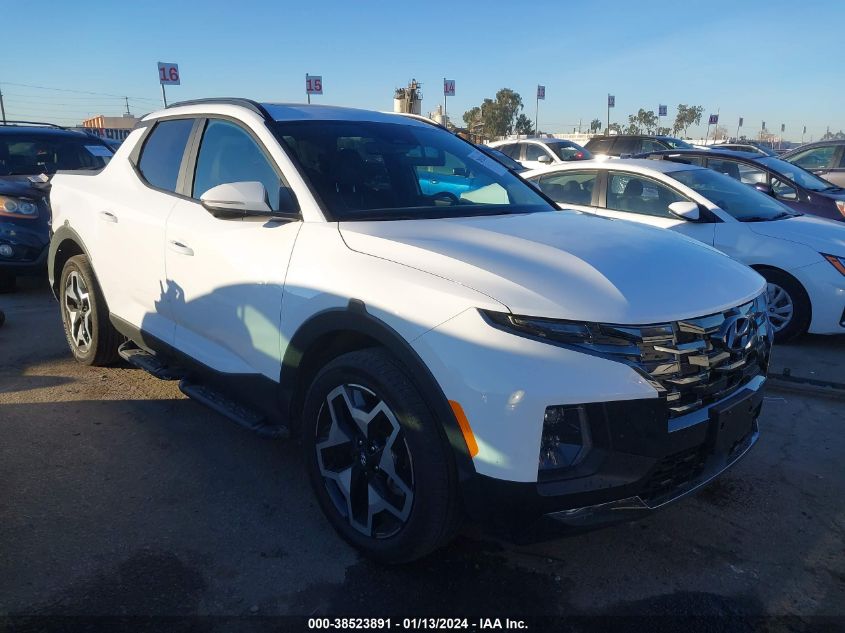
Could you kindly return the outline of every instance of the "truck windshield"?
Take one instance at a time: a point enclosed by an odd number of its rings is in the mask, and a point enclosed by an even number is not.
[[[70,138],[66,136],[39,133],[37,134],[0,134],[0,176],[52,174],[59,170],[75,170],[98,169],[104,167],[112,155],[112,150],[98,140],[91,138]]]
[[[277,137],[298,165],[332,220],[417,219],[542,212],[554,211],[553,207],[527,183],[507,170],[503,165],[468,143],[441,129],[424,124],[337,120],[277,121],[274,128]]]

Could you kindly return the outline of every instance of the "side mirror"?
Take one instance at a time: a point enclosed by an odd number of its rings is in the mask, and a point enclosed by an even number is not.
[[[774,192],[769,184],[765,183],[755,183],[753,186],[755,189],[770,196],[774,196]]]
[[[213,187],[200,196],[200,202],[213,216],[220,218],[235,217],[247,215],[274,217],[298,217],[298,213],[288,211],[278,212],[273,211],[267,202],[267,192],[262,183],[255,181],[244,181],[242,182],[226,183]]]
[[[544,154],[545,155],[541,155],[538,159],[538,162],[545,164],[551,164],[553,159],[549,156]]]
[[[669,211],[685,220],[696,221],[700,220],[700,209],[696,203],[689,201],[679,201],[670,204],[668,207]]]

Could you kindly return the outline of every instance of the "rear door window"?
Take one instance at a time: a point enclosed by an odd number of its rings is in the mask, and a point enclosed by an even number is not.
[[[175,119],[158,122],[144,143],[140,158],[138,168],[143,177],[151,186],[168,191],[175,192],[186,145],[194,123],[194,119]]]
[[[514,143],[497,147],[497,149],[505,154],[515,160],[519,160],[520,156],[521,148],[519,144]]]
[[[611,148],[613,139],[611,138],[594,138],[588,142],[586,147],[592,154],[607,154]]]
[[[639,138],[618,138],[613,149],[613,155],[632,154],[639,153],[641,145]]]
[[[597,177],[597,171],[565,171],[542,176],[538,181],[539,188],[548,196],[557,203],[590,206]]]

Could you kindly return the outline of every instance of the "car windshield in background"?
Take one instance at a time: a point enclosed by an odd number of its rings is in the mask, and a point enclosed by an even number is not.
[[[112,150],[97,140],[84,138],[72,138],[65,136],[41,134],[36,135],[18,134],[2,134],[0,138],[0,176],[52,174],[59,170],[77,170],[98,169],[104,167],[113,154]]]
[[[334,220],[411,219],[453,217],[553,211],[552,207],[528,184],[474,146],[443,130],[427,125],[358,121],[328,120],[277,122],[274,127],[278,139],[298,161],[304,174]]]
[[[837,188],[829,182],[822,179],[796,165],[775,157],[766,157],[759,159],[759,163],[781,174],[794,182],[803,188],[814,191],[822,191]]]
[[[547,142],[546,145],[563,161],[587,159],[592,159],[592,154],[586,150],[572,143],[560,142]]]
[[[673,149],[693,149],[693,146],[680,139],[672,137],[659,137],[662,141],[666,143]]]
[[[796,216],[789,208],[765,194],[728,176],[709,169],[685,169],[666,174],[687,186],[716,205],[739,221],[766,221]]]

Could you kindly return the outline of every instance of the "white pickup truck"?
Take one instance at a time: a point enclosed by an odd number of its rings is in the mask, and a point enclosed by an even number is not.
[[[708,247],[667,231],[556,209],[549,199],[476,147],[434,125],[396,115],[333,107],[267,104],[238,99],[186,102],[145,117],[105,168],[93,175],[56,174],[52,187],[53,231],[48,266],[71,351],[81,364],[102,365],[123,359],[166,379],[178,379],[184,393],[268,438],[299,436],[314,491],[327,518],[347,541],[378,561],[397,562],[418,558],[446,542],[467,516],[507,536],[551,526],[580,526],[642,516],[701,487],[742,457],[755,442],[772,336],[766,315],[765,282],[757,273]]]

